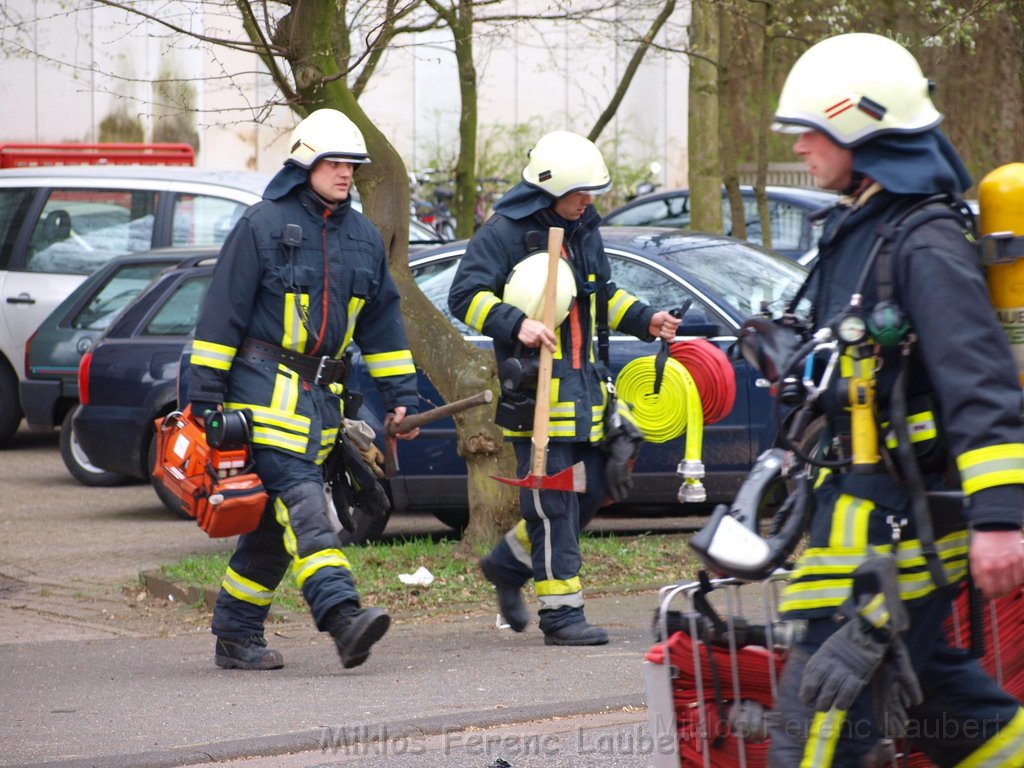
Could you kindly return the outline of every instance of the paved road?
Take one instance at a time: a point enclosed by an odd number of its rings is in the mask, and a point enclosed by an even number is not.
[[[613,644],[597,649],[545,648],[535,625],[522,635],[494,629],[493,614],[399,621],[368,665],[350,672],[340,671],[332,650],[304,616],[274,628],[275,642],[289,662],[282,672],[252,675],[217,671],[208,663],[212,645],[205,617],[148,596],[139,587],[138,573],[189,554],[225,546],[165,510],[146,483],[101,490],[82,487],[68,474],[60,460],[56,436],[22,432],[0,458],[0,668],[7,670],[0,691],[0,765],[131,766],[189,765],[224,760],[226,765],[299,767],[337,765],[463,765],[485,768],[501,755],[514,767],[653,765],[646,734],[640,655],[650,646],[647,627],[655,596],[610,597],[588,603],[591,618],[609,627]],[[404,756],[376,748],[357,754],[318,750],[324,726],[374,728],[383,722],[421,753]],[[625,518],[597,520],[598,530],[689,530],[694,520]],[[395,516],[387,535],[451,532],[430,516]],[[268,755],[255,765],[240,759]]]

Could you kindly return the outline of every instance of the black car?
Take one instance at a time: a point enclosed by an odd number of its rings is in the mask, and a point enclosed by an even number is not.
[[[60,426],[60,451],[65,464],[73,476],[85,485],[108,486],[120,484],[129,479],[126,475],[101,469],[93,465],[78,443],[73,427],[73,417],[78,405],[78,369],[83,354],[115,320],[121,311],[160,273],[175,266],[185,268],[213,261],[220,250],[216,247],[198,248],[163,248],[119,257],[107,262],[90,276],[51,313],[28,340],[25,352],[25,378],[19,382],[20,399],[28,425],[32,430],[47,431]]]
[[[80,374],[82,405],[74,420],[79,442],[96,466],[141,478],[148,477],[152,458],[153,420],[177,407],[176,384],[180,360],[193,333],[202,299],[212,277],[213,266],[203,265],[164,272],[113,324],[83,359]],[[750,244],[725,237],[658,228],[614,229],[605,229],[605,244],[618,285],[656,307],[674,307],[692,299],[679,336],[705,338],[721,348],[732,346],[741,319],[759,311],[763,303],[779,307],[802,281],[806,271],[791,261]],[[467,520],[466,466],[456,452],[454,423],[450,419],[429,425],[415,441],[398,441],[400,471],[387,486],[396,510],[428,511],[457,528]],[[704,482],[709,500],[729,499],[757,455],[771,443],[773,429],[766,382],[744,361],[734,362],[737,389],[735,403],[728,416],[704,429],[703,459],[707,472]],[[628,505],[659,507],[675,505],[680,482],[675,472],[683,454],[685,437],[644,446],[636,469],[638,481]],[[415,253],[409,266],[425,295],[477,346],[488,347],[491,339],[476,335],[448,313],[446,295],[465,247],[465,241]],[[384,412],[380,396],[356,353],[349,385],[364,394],[362,417],[380,434]],[[613,374],[635,358],[656,354],[659,346],[613,332],[609,345]],[[386,518],[359,519],[357,541],[375,538],[383,532]],[[425,408],[444,402],[422,372],[417,385]]]
[[[815,256],[820,235],[820,224],[813,224],[807,216],[830,205],[836,201],[836,194],[822,190],[793,187],[767,186],[766,190],[771,226],[772,249],[805,265]],[[655,226],[689,228],[691,211],[689,189],[678,189],[654,193],[639,197],[609,212],[602,221],[602,226]],[[762,245],[761,224],[753,186],[741,186],[748,241]],[[727,234],[731,234],[731,207],[724,187],[722,191],[723,221]]]

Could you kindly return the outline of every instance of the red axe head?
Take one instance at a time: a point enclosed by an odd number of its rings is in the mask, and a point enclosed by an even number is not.
[[[496,481],[523,488],[541,490],[570,491],[582,494],[586,489],[586,483],[585,470],[583,462],[579,462],[567,468],[550,476],[530,474],[521,479],[492,476]]]

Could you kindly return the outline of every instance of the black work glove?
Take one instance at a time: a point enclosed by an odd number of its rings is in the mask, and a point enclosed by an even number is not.
[[[917,676],[912,667],[908,650],[901,638],[895,637],[876,675],[873,684],[877,720],[886,738],[899,739],[906,737],[906,726],[909,708],[923,702],[923,694]]]
[[[606,455],[605,471],[608,493],[614,502],[620,502],[626,499],[634,486],[632,471],[644,439],[642,433],[630,422],[623,419],[618,427],[605,437],[602,449]]]
[[[335,450],[341,450],[340,461],[344,471],[338,473],[338,481],[347,484],[350,490],[351,505],[357,507],[370,516],[374,517],[386,515],[391,507],[390,501],[382,487],[377,481],[375,474],[364,455],[347,435],[342,432]]]
[[[816,711],[827,711],[831,709],[848,710],[867,684],[871,681],[890,647],[890,639],[880,639],[865,621],[857,617],[847,620],[845,625],[828,638],[811,657],[805,668],[799,694],[801,701],[814,707]]]

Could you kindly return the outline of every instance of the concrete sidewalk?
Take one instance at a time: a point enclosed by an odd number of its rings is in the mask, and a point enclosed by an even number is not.
[[[651,645],[650,620],[658,598],[652,593],[587,599],[587,618],[609,629],[610,644],[591,648],[546,647],[535,622],[522,634],[495,628],[495,614],[396,622],[363,667],[343,671],[329,638],[316,633],[308,620],[270,626],[268,640],[285,654],[285,669],[265,672],[225,671],[213,666],[213,637],[206,631],[174,636],[17,643],[0,646],[0,665],[4,678],[0,693],[0,766],[32,766],[160,768],[250,756],[318,749],[325,743],[430,734],[565,715],[606,711],[644,705],[641,658]]]

